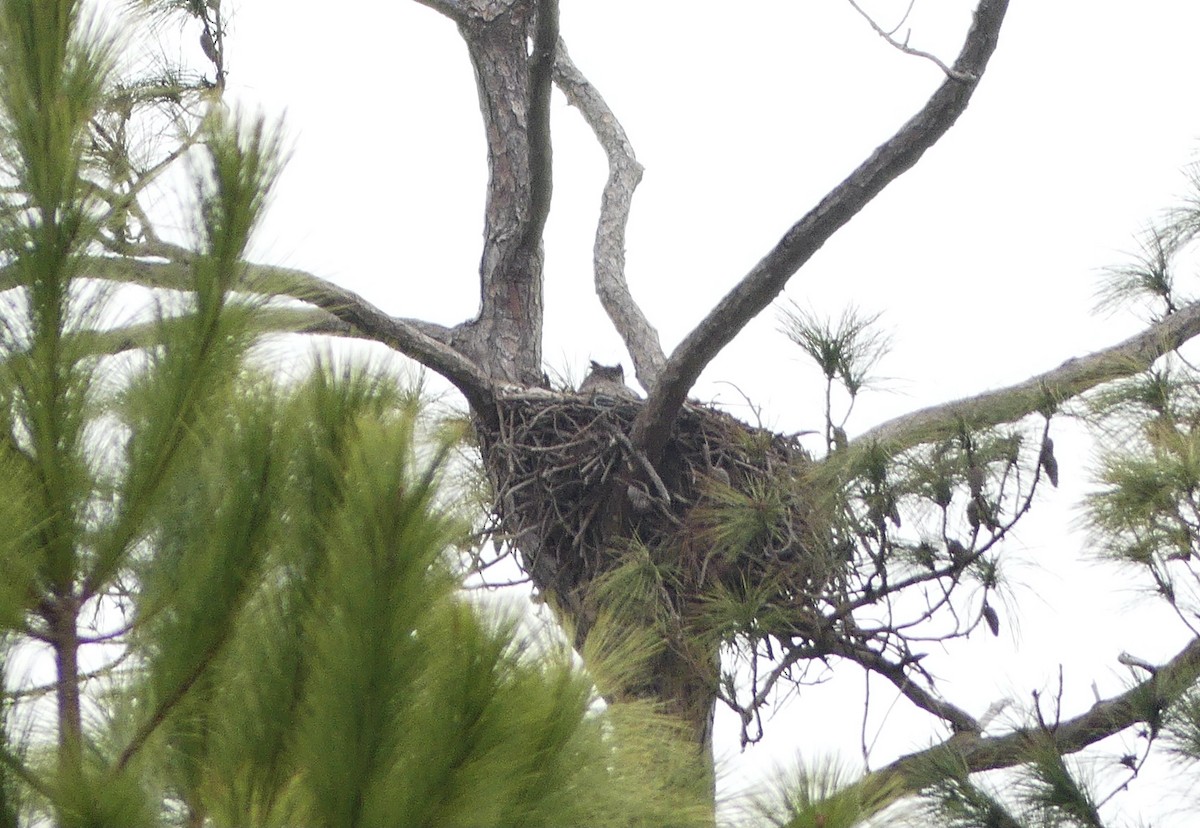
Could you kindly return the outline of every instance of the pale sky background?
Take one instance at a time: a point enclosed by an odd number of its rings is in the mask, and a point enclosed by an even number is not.
[[[1141,327],[1131,312],[1101,317],[1092,312],[1099,268],[1121,262],[1137,231],[1186,190],[1181,171],[1196,153],[1200,112],[1194,102],[1200,71],[1200,4],[1184,0],[1014,0],[995,56],[971,106],[948,136],[839,234],[791,281],[786,295],[803,306],[834,317],[849,303],[882,314],[895,348],[881,366],[889,390],[861,398],[848,430],[853,434],[906,411],[1010,383],[1126,337]],[[646,173],[635,201],[628,243],[628,282],[669,350],[802,214],[921,106],[942,75],[934,65],[886,46],[844,0],[690,0],[562,0],[561,29],[575,62],[603,94],[626,128]],[[482,131],[466,49],[450,21],[408,0],[243,0],[235,4],[227,47],[231,95],[285,117],[295,151],[258,241],[257,258],[310,271],[359,292],[390,313],[453,324],[475,314],[486,169]],[[1124,649],[1155,662],[1170,656],[1184,640],[1177,623],[1137,600],[1134,581],[1087,559],[1077,508],[1095,449],[1079,429],[1055,424],[1064,486],[1045,493],[1007,547],[1018,606],[1004,607],[1001,637],[978,634],[928,658],[948,698],[976,715],[1005,695],[1027,704],[1034,688],[1052,695],[1063,664],[1067,717],[1091,706],[1093,679],[1105,697],[1121,690],[1129,675],[1114,659]],[[591,292],[591,247],[606,163],[582,119],[554,92],[555,193],[547,237],[546,361],[550,369],[581,377],[589,358],[632,366]],[[694,394],[749,416],[733,381],[779,432],[821,427],[820,383],[766,311],[708,368]],[[725,792],[736,790],[776,761],[837,751],[852,763],[858,757],[863,680],[855,669],[804,691],[770,722],[765,743],[738,755],[733,717],[719,714],[718,744],[728,753]],[[873,766],[928,744],[942,732],[877,680],[867,728]],[[963,0],[917,0],[909,26],[912,45],[953,60],[975,4]],[[1115,824],[1194,825],[1182,811],[1165,820],[1162,778],[1149,774],[1105,808]],[[1139,743],[1131,736],[1107,745],[1101,770]],[[908,2],[879,0],[869,6],[888,25]],[[182,37],[185,59],[204,67],[195,32]]]

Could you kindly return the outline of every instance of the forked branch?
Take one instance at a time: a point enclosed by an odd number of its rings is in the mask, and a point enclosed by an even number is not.
[[[781,292],[789,279],[821,246],[890,183],[917,163],[921,156],[945,134],[965,110],[994,50],[1008,5],[1007,0],[980,0],[964,45],[953,67],[955,74],[944,81],[922,109],[784,235],[780,241],[694,329],[668,359],[634,427],[633,438],[653,460],[659,456],[679,410],[701,371],[737,334]]]
[[[962,74],[955,69],[946,65],[941,59],[931,53],[909,46],[907,38],[903,41],[896,40],[894,34],[901,24],[889,31],[884,29],[854,0],[848,0],[853,8],[867,21],[874,31],[890,45],[904,53],[930,61],[938,67],[950,78],[965,81],[973,80],[975,78]],[[912,2],[905,14],[905,19],[912,10]]]

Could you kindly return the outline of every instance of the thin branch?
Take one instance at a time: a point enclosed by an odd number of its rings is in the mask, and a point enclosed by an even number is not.
[[[1098,702],[1080,716],[1058,722],[1053,731],[1055,745],[1062,755],[1074,753],[1146,720],[1149,709],[1148,700],[1153,700],[1155,708],[1161,709],[1176,701],[1200,680],[1200,638],[1194,638],[1173,659],[1159,667],[1155,675],[1117,696]],[[938,745],[903,757],[870,775],[872,781],[898,781],[914,793],[922,778],[921,769],[939,752],[950,750],[959,756],[971,773],[1011,767],[1028,761],[1028,747],[1035,734],[1030,730],[1018,729],[1002,736],[983,737],[973,732],[960,732]]]
[[[602,305],[630,353],[638,380],[647,389],[652,388],[665,361],[665,356],[657,333],[631,295],[625,275],[625,255],[626,231],[634,192],[641,180],[643,169],[623,128],[600,94],[572,62],[564,43],[559,40],[555,65],[555,81],[570,103],[578,109],[606,154],[609,166],[608,177],[603,191],[593,253],[595,289]]]
[[[779,242],[691,332],[669,358],[634,425],[632,436],[652,460],[658,459],[679,409],[702,370],[739,332],[781,292],[789,279],[836,231],[848,222],[890,183],[917,163],[921,156],[945,134],[965,110],[997,44],[999,33],[1008,5],[1007,0],[980,0],[963,48],[954,65],[955,74],[972,80],[946,79],[921,110],[783,236]]]
[[[933,695],[915,683],[902,666],[889,661],[879,654],[864,646],[838,641],[832,651],[889,680],[907,698],[916,706],[948,722],[955,732],[979,732],[981,728],[978,722],[964,710]]]
[[[965,82],[974,80],[977,78],[965,74],[946,65],[943,61],[933,54],[911,47],[905,42],[896,41],[893,35],[903,21],[890,31],[886,31],[876,23],[874,19],[853,0],[847,0],[850,4],[869,24],[877,34],[895,48],[904,53],[925,59],[935,64],[950,78]],[[911,3],[905,17],[911,12],[912,4]]]
[[[1183,308],[1121,343],[1085,356],[1069,359],[1056,368],[1009,387],[915,411],[879,425],[852,441],[853,446],[878,443],[897,450],[952,437],[960,432],[964,425],[971,430],[1013,422],[1031,413],[1057,405],[1099,385],[1147,370],[1158,359],[1200,334],[1200,306],[1199,302]]]

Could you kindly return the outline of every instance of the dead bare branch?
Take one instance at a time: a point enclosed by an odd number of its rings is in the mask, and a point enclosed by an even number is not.
[[[848,0],[851,6],[867,21],[874,31],[890,45],[904,53],[930,61],[940,68],[949,78],[965,82],[976,80],[971,76],[963,74],[948,66],[935,55],[909,46],[906,38],[905,42],[897,41],[894,37],[895,32],[903,22],[899,24],[891,30],[884,30],[867,12],[863,10],[855,0]],[[911,3],[905,17],[911,12]]]
[[[559,39],[553,77],[570,104],[576,107],[592,130],[608,159],[609,173],[603,192],[593,252],[595,289],[602,305],[630,353],[638,380],[647,390],[654,384],[665,360],[658,334],[631,295],[625,275],[625,239],[633,194],[641,180],[643,169],[623,128],[601,95],[572,62],[564,43]]]
[[[478,365],[448,344],[450,332],[445,326],[390,316],[358,294],[299,270],[247,263],[239,288],[251,293],[293,297],[317,307],[332,319],[310,314],[302,321],[302,329],[308,332],[359,336],[391,347],[445,377],[460,390],[477,415],[488,416],[492,410],[493,382]],[[185,249],[161,244],[154,251],[158,253],[173,253],[182,260],[166,261],[111,257],[93,257],[86,262],[81,274],[92,278],[134,283],[150,288],[188,290],[191,286]],[[15,286],[10,275],[0,269],[0,289]],[[344,328],[331,323],[336,319]]]
[[[1007,0],[981,0],[954,69],[957,77],[947,77],[923,108],[783,236],[774,248],[729,292],[680,344],[667,361],[635,425],[632,437],[653,461],[657,458],[687,393],[708,363],[759,313],[780,293],[793,274],[836,232],[897,177],[912,167],[950,128],[966,108],[994,50],[1008,5]]]
[[[1009,387],[919,410],[888,421],[859,436],[851,444],[857,446],[877,443],[896,450],[951,437],[964,426],[973,430],[1015,421],[1031,413],[1057,405],[1101,384],[1146,370],[1158,359],[1200,333],[1200,302],[1183,308],[1121,343],[1082,357],[1069,359],[1056,368]]]
[[[1075,753],[1132,726],[1145,722],[1150,708],[1161,710],[1177,700],[1200,679],[1200,638],[1193,638],[1174,658],[1159,667],[1154,675],[1118,696],[1097,702],[1086,712],[1074,718],[1059,721],[1053,728],[1055,746],[1062,755]],[[1002,736],[984,737],[975,732],[960,732],[938,745],[903,757],[870,775],[864,782],[895,781],[915,793],[922,777],[921,770],[937,752],[953,751],[971,773],[1010,767],[1028,761],[1028,747],[1035,733],[1026,729],[1018,729]]]

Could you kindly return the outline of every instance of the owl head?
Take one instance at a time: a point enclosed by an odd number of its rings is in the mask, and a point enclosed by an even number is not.
[[[603,365],[592,360],[590,366],[588,377],[596,377],[608,381],[616,382],[624,384],[624,374],[623,367],[620,363],[612,366]]]
[[[598,391],[623,397],[632,395],[632,390],[625,385],[623,367],[619,364],[611,366],[603,365],[591,360],[590,369],[579,387],[579,392],[587,392]]]

